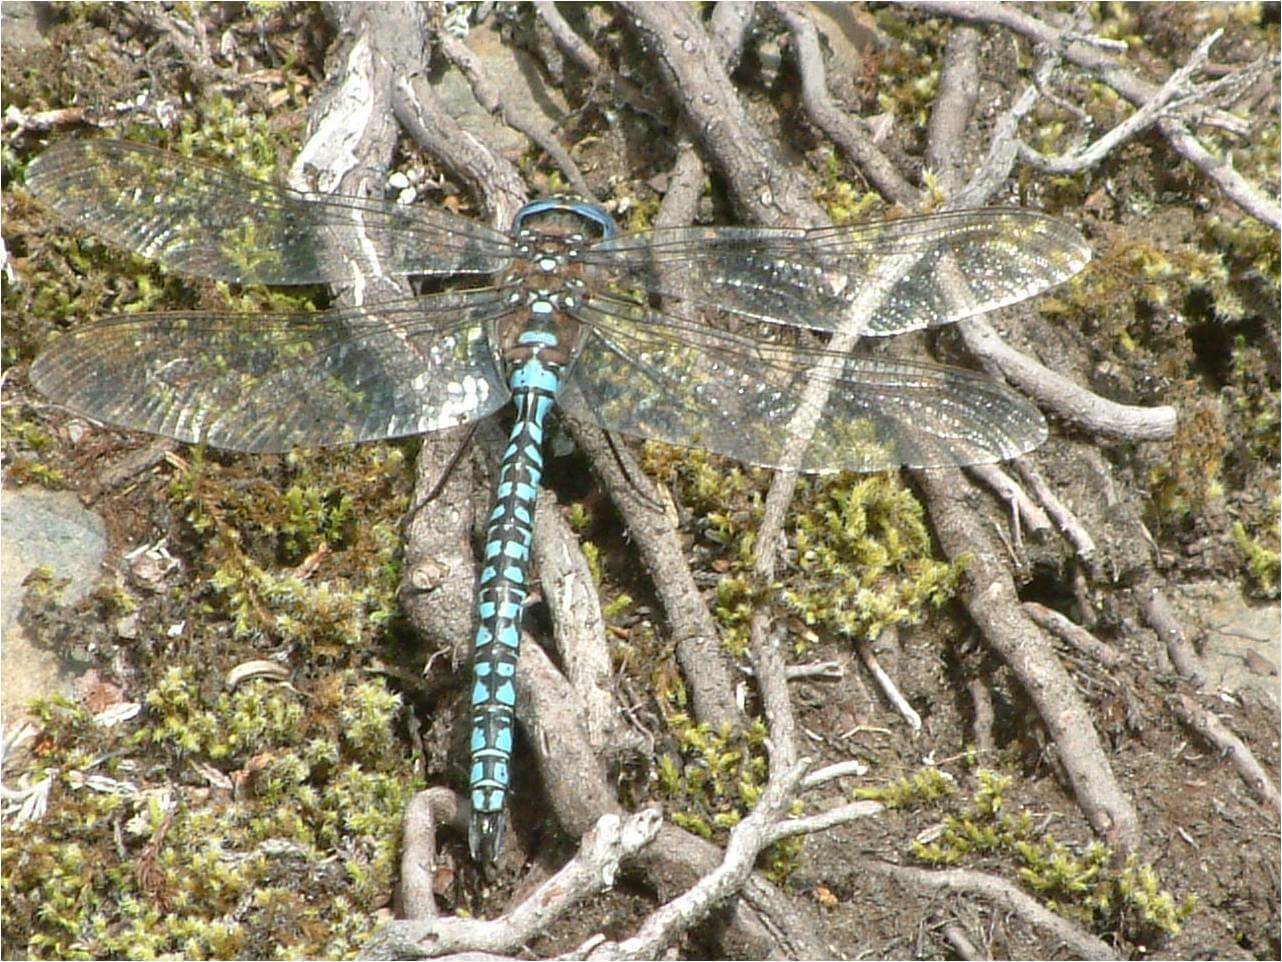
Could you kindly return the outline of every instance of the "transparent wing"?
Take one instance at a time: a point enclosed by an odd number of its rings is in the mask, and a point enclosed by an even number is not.
[[[702,447],[751,464],[782,467],[795,420],[813,400],[811,382],[822,381],[830,387],[824,408],[813,411],[814,431],[796,467],[806,471],[875,471],[901,466],[923,467],[995,462],[1029,451],[1046,439],[1046,425],[1037,408],[1003,385],[983,375],[926,363],[835,354],[816,348],[744,338],[670,314],[660,314],[630,302],[597,296],[577,314],[590,329],[560,402],[572,414],[614,431],[681,445]]]
[[[945,324],[1021,301],[1059,284],[1079,271],[1090,259],[1090,249],[1075,227],[1054,218],[1023,209],[978,209],[842,227],[807,230],[732,227],[659,229],[605,239],[587,252],[583,260],[611,275],[620,291],[640,289],[730,311],[754,320],[835,332],[851,313],[864,322],[863,334],[888,335]],[[888,290],[873,292],[875,286],[884,282]]]
[[[494,273],[509,263],[512,247],[507,237],[483,225],[441,211],[358,198],[296,192],[154,148],[117,140],[65,140],[50,147],[28,166],[26,187],[70,223],[179,272],[231,282],[288,285],[354,281],[361,275],[392,276],[415,274]]]
[[[112,317],[65,333],[31,365],[30,380],[44,395],[94,419],[122,427],[237,451],[280,452],[295,446],[320,446],[403,436],[443,429],[484,416],[504,404],[509,394],[490,347],[487,324],[507,309],[494,289],[450,292],[371,305],[358,309],[311,314],[266,314],[168,313]]]

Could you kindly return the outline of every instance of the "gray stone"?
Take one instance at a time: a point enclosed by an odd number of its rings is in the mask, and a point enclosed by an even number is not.
[[[1279,704],[1279,664],[1282,659],[1282,645],[1279,637],[1281,612],[1277,603],[1249,605],[1234,584],[1206,582],[1184,586],[1179,590],[1174,599],[1186,631],[1196,640],[1200,630],[1200,654],[1207,673],[1207,688],[1235,694],[1253,693],[1276,708]]]
[[[52,492],[34,489],[4,489],[0,496],[0,611],[3,669],[0,673],[0,717],[6,725],[29,699],[69,688],[76,675],[55,653],[34,646],[17,621],[25,589],[21,584],[35,566],[48,565],[58,579],[71,579],[62,597],[71,604],[89,592],[98,578],[107,543],[102,518],[84,508],[71,492]]]

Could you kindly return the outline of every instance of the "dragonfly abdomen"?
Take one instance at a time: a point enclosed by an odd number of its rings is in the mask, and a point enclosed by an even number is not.
[[[560,387],[561,367],[554,361],[545,362],[537,352],[513,370],[509,380],[516,417],[500,467],[495,502],[488,525],[478,597],[478,620],[473,667],[470,797],[473,810],[468,841],[473,859],[492,862],[501,846],[504,826],[503,810],[510,779],[509,767],[514,738],[515,685],[523,608],[526,599],[533,519],[538,485],[541,476],[544,421]],[[520,339],[527,344],[548,335],[532,331]]]

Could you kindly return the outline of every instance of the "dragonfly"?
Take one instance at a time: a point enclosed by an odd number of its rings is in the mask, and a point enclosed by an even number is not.
[[[25,186],[69,224],[183,274],[237,284],[346,286],[356,304],[316,312],[239,314],[193,311],[111,316],[60,334],[30,367],[30,383],[54,402],[106,424],[238,452],[273,452],[419,435],[474,422],[511,403],[516,413],[500,463],[478,581],[471,697],[469,849],[478,862],[494,861],[502,845],[513,748],[517,664],[546,422],[552,407],[611,432],[705,449],[754,465],[824,472],[991,463],[1024,454],[1046,439],[1046,423],[1033,403],[984,374],[923,361],[829,349],[831,335],[851,329],[876,337],[935,327],[1022,301],[1066,281],[1089,261],[1090,249],[1078,230],[1057,218],[1020,208],[967,210],[820,229],[696,226],[622,231],[607,210],[578,196],[557,195],[522,206],[506,231],[433,208],[374,198],[300,192],[151,147],[122,141],[71,139],[50,146],[28,166]],[[374,275],[437,285],[425,293],[365,304],[359,294]]]

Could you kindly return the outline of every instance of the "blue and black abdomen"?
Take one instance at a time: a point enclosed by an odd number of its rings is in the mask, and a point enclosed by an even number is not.
[[[513,296],[528,312],[510,328],[497,329],[493,335],[510,370],[508,382],[517,415],[502,459],[494,504],[488,523],[478,598],[478,627],[474,645],[470,782],[471,820],[468,843],[474,860],[493,861],[501,845],[514,735],[517,667],[523,607],[528,596],[529,565],[537,490],[543,467],[542,450],[545,420],[561,387],[562,376],[577,353],[579,325],[568,316],[584,286],[572,266],[585,239],[585,226],[598,236],[613,235],[615,224],[603,210],[557,197],[526,205],[513,221],[520,266],[507,278]],[[526,225],[533,220],[542,221],[538,232]]]
[[[519,650],[522,611],[528,592],[527,581],[537,487],[542,473],[543,422],[560,385],[557,373],[533,358],[514,371],[510,382],[517,414],[500,469],[496,501],[488,524],[478,599],[479,623],[475,640],[470,773],[472,818],[469,842],[473,859],[492,861],[502,841],[504,803],[509,781],[509,765],[514,739],[515,679]]]

